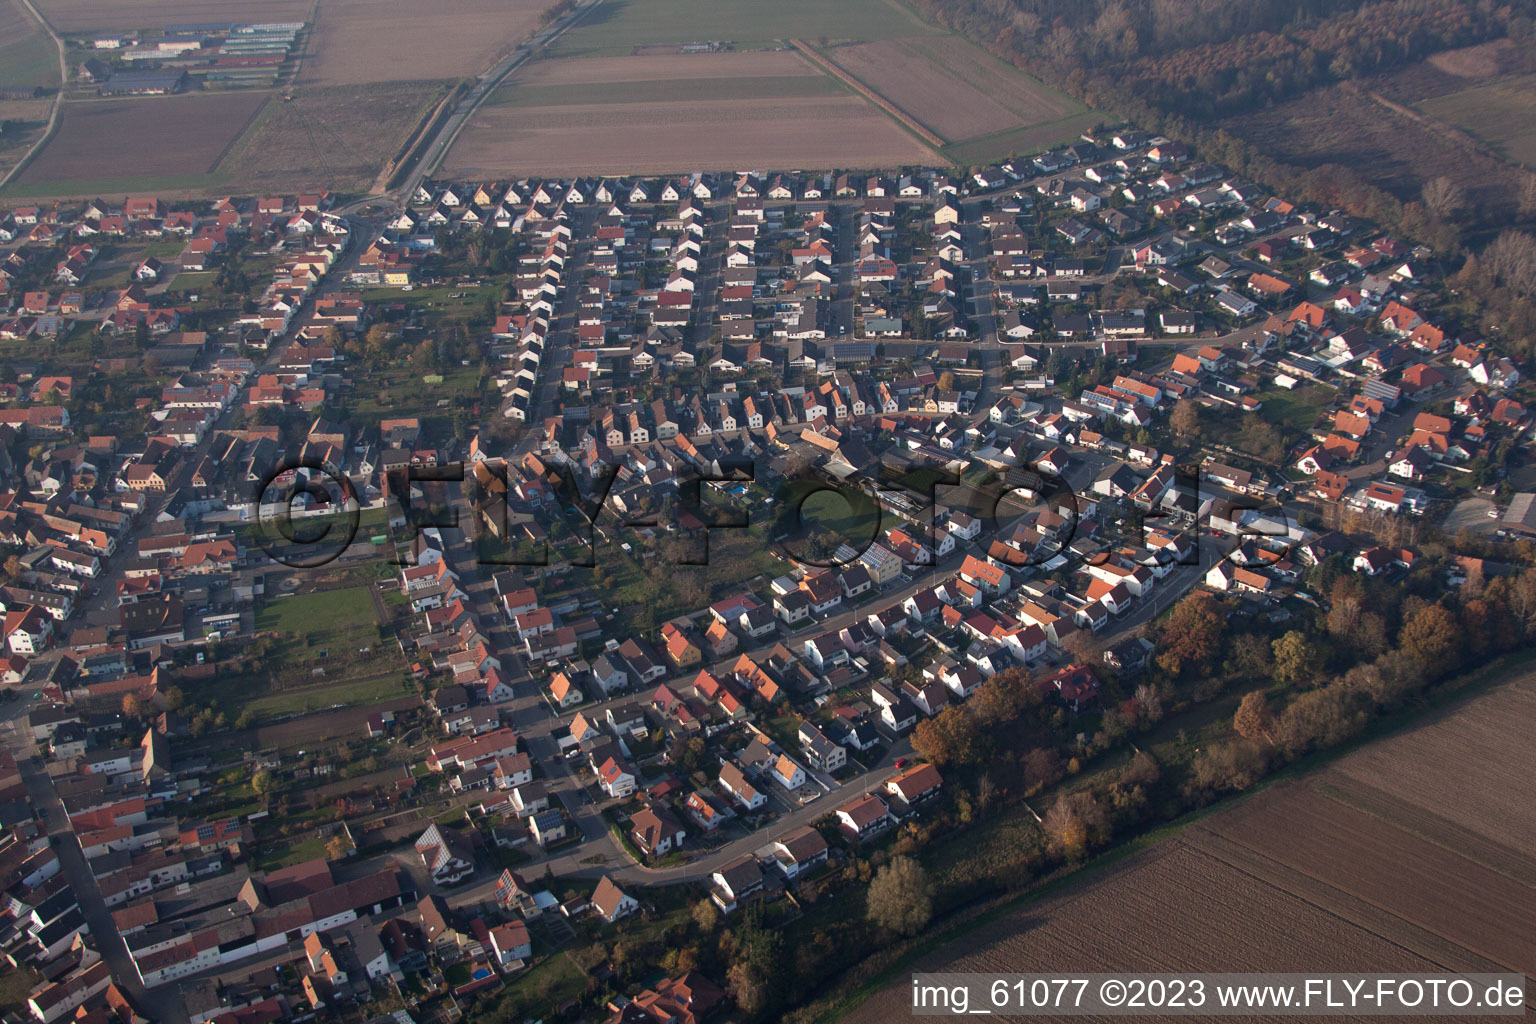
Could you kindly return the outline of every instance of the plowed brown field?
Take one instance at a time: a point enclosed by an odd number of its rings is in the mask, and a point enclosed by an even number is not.
[[[826,52],[831,59],[932,131],[952,142],[1059,119],[1084,110],[1080,104],[1013,69],[956,36],[939,36],[883,40],[836,47]]]
[[[1529,735],[1536,718],[1536,675],[1526,674],[1362,749],[1308,779],[1273,787],[1058,895],[1021,907],[918,959],[897,983],[877,993],[842,1019],[859,1024],[879,1024],[909,1015],[910,971],[1160,971],[1521,972],[1536,977],[1536,863],[1530,838],[1536,823],[1536,776],[1530,769]]]
[[[483,107],[460,135],[445,161],[446,172],[468,177],[621,173],[656,174],[700,169],[882,167],[935,161],[934,153],[861,99],[850,95],[785,102],[769,99],[721,101],[664,101],[618,105],[584,104],[529,108],[504,105]]]
[[[427,4],[416,0],[321,0],[310,43],[298,80],[303,85],[334,86],[389,81],[439,79],[471,76],[484,70],[530,35],[550,0],[453,0]]]

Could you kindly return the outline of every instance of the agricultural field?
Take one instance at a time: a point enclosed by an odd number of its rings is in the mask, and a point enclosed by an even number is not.
[[[0,0],[0,87],[37,86],[54,89],[59,86],[58,51],[52,39],[34,19],[14,0]]]
[[[1523,75],[1421,101],[1418,106],[1421,112],[1468,132],[1486,143],[1507,160],[1521,164],[1536,163],[1536,75]]]
[[[415,0],[321,0],[298,81],[301,86],[344,86],[391,81],[470,77],[482,71],[529,36],[551,0],[459,0],[447,5],[422,4]]]
[[[844,96],[847,90],[792,51],[758,51],[743,53],[582,58],[538,61],[519,71],[490,97],[486,104],[539,108],[579,104],[652,103],[683,99],[713,101]]]
[[[956,35],[888,39],[828,48],[828,57],[927,128],[952,143],[1025,127],[1055,123],[1087,111],[1081,104],[1002,63]]]
[[[219,166],[231,190],[252,192],[326,188],[336,191],[366,189],[384,164],[391,160],[419,119],[441,98],[448,86],[440,81],[403,81],[364,86],[295,88],[288,103],[273,98]]]
[[[777,167],[794,168],[870,167],[932,162],[936,155],[896,123],[792,52],[561,59],[540,61],[516,75],[472,118],[446,157],[445,169],[467,177],[593,173],[657,174],[701,168]]]
[[[1240,971],[1513,971],[1536,975],[1536,924],[1528,913],[1536,894],[1536,782],[1528,768],[1528,725],[1536,711],[1536,673],[1527,672],[1352,753],[1312,777],[1272,787],[1044,900],[1025,903],[908,964],[898,984],[881,990],[841,1019],[856,1024],[876,1024],[907,1012],[909,971],[1051,971],[1068,964],[1073,970]]]
[[[1371,786],[1418,814],[1436,815],[1464,831],[1516,850],[1536,851],[1536,773],[1529,772],[1529,723],[1536,718],[1536,678],[1526,677],[1490,691],[1458,711],[1366,748],[1339,762],[1326,778],[1329,783],[1345,779]],[[1447,772],[1446,765],[1455,765],[1455,772]]]
[[[219,170],[220,162],[266,100],[264,94],[240,93],[91,101],[65,103],[57,132],[8,190],[11,195],[68,196],[152,190],[211,190],[227,179]]]
[[[43,135],[53,100],[48,98],[30,100],[0,101],[0,122],[8,122],[8,126],[0,136],[0,178],[4,175],[24,157],[31,147]]]
[[[738,51],[774,45],[791,38],[842,40],[906,36],[937,31],[891,0],[638,0],[607,0],[553,44],[552,52],[562,55],[629,55],[639,47],[655,47],[713,41],[731,44]]]
[[[225,0],[74,0],[36,0],[36,5],[57,31],[64,33],[79,33],[110,30],[160,29],[166,24],[215,22],[237,20],[255,22],[285,22],[306,20],[313,9],[313,0],[244,0],[235,6]]]

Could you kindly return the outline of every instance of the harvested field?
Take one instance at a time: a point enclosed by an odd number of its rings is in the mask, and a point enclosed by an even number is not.
[[[1210,821],[1207,830],[1231,846],[1201,838],[1207,849],[1236,867],[1294,891],[1300,888],[1271,873],[1273,864],[1282,865],[1347,898],[1329,901],[1347,906],[1347,899],[1358,900],[1394,918],[1508,969],[1536,975],[1536,888],[1470,860],[1457,851],[1423,839],[1387,820],[1326,797],[1309,785],[1283,786]],[[1389,919],[1386,936],[1441,961],[1445,952],[1424,949],[1412,936],[1413,928],[1401,929]]]
[[[846,94],[786,103],[776,99],[716,100],[522,107],[504,105],[482,108],[461,134],[445,160],[446,171],[468,177],[623,173],[658,174],[696,169],[878,167],[935,162],[937,155],[860,98]]]
[[[844,88],[792,51],[759,51],[747,53],[581,58],[534,61],[518,71],[488,99],[488,104],[539,107],[617,103],[646,103],[679,99],[708,100],[788,99],[805,97],[846,95]]]
[[[83,0],[36,0],[37,7],[60,33],[70,33],[109,30],[158,29],[168,24],[230,21],[273,22],[301,21],[309,17],[313,0],[242,0],[238,4],[227,0]]]
[[[40,30],[39,26],[16,0],[0,0],[0,48],[7,47],[27,38]]]
[[[760,78],[810,76],[821,77],[820,73],[793,50],[762,51],[653,56],[603,57],[536,61],[515,73],[512,83],[546,86],[562,86],[624,82],[640,82],[667,79],[727,78],[740,77]]]
[[[827,56],[926,127],[951,142],[1060,119],[1086,110],[1082,105],[1002,63],[955,35],[882,40],[832,48]]]
[[[1105,870],[1102,874],[1034,903],[1022,904],[960,938],[923,954],[888,985],[841,1019],[874,1024],[907,1015],[913,971],[1381,971],[1520,972],[1536,976],[1536,782],[1529,769],[1529,731],[1536,714],[1536,673],[1526,672],[1422,722],[1360,749],[1306,780],[1277,785]]]
[[[74,102],[64,104],[58,131],[8,191],[17,195],[75,195],[147,190],[163,186],[169,189],[214,188],[222,179],[216,172],[222,158],[266,100],[266,95],[253,93],[222,94]]]
[[[322,0],[298,79],[301,85],[336,86],[388,81],[469,77],[483,71],[529,36],[542,12],[550,5],[548,0],[450,0],[446,3],[423,4],[416,0]]]
[[[921,957],[902,972],[902,982],[883,989],[841,1019],[852,1024],[881,1024],[910,1016],[909,973],[926,971],[1023,973],[1060,971],[1235,972],[1328,970],[1409,972],[1437,970],[1439,965],[1216,858],[1181,838],[1123,862],[1092,884],[1015,911],[972,930],[968,935]]]
[[[533,61],[516,71],[498,91],[492,102],[497,102],[501,94],[515,88],[544,88],[707,79],[809,77],[822,78],[822,74],[794,51],[753,51],[746,52],[579,58]]]
[[[0,87],[37,86],[52,88],[59,86],[58,55],[56,45],[39,23],[30,16],[17,0],[0,0]]]
[[[604,4],[554,43],[553,50],[563,55],[627,55],[642,47],[710,41],[727,42],[739,51],[774,45],[791,38],[868,39],[933,33],[937,31],[891,0],[654,0],[605,0]]]
[[[1530,724],[1536,721],[1536,677],[1526,676],[1484,694],[1466,706],[1371,745],[1340,761],[1326,777],[1340,776],[1374,787],[1409,807],[1436,814],[1469,831],[1519,851],[1536,851],[1536,774],[1530,770]]]
[[[338,190],[366,188],[430,106],[444,94],[445,82],[388,82],[367,87],[296,88],[289,103],[271,102],[219,167],[228,179],[246,191],[283,190],[323,187]]]
[[[1421,112],[1469,133],[1486,143],[1507,160],[1528,165],[1536,162],[1536,75],[1525,75],[1423,100],[1416,105]]]

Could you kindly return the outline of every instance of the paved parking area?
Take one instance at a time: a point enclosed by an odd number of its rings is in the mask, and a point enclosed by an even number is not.
[[[1488,512],[1496,507],[1494,502],[1489,499],[1480,497],[1472,497],[1463,500],[1456,505],[1446,517],[1444,525],[1446,531],[1453,534],[1464,530],[1474,532],[1489,532],[1497,526],[1497,520],[1489,517]]]

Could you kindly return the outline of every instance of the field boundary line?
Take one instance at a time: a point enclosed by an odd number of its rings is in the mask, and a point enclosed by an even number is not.
[[[810,61],[849,87],[889,115],[927,144],[940,152],[948,143],[944,139],[827,56],[816,51],[806,40],[791,38],[790,43]]]
[[[31,162],[56,133],[65,99],[65,92],[68,82],[68,72],[64,40],[37,8],[31,0],[20,0],[21,4],[48,34],[56,47],[60,77],[58,89],[51,106],[49,119],[43,134],[23,156],[0,180],[0,190],[6,188]]]
[[[271,102],[272,96],[268,93],[262,103],[258,104],[237,133],[233,135],[223,149],[214,157],[206,173],[210,175],[218,174],[218,168],[253,127],[257,119]]]

